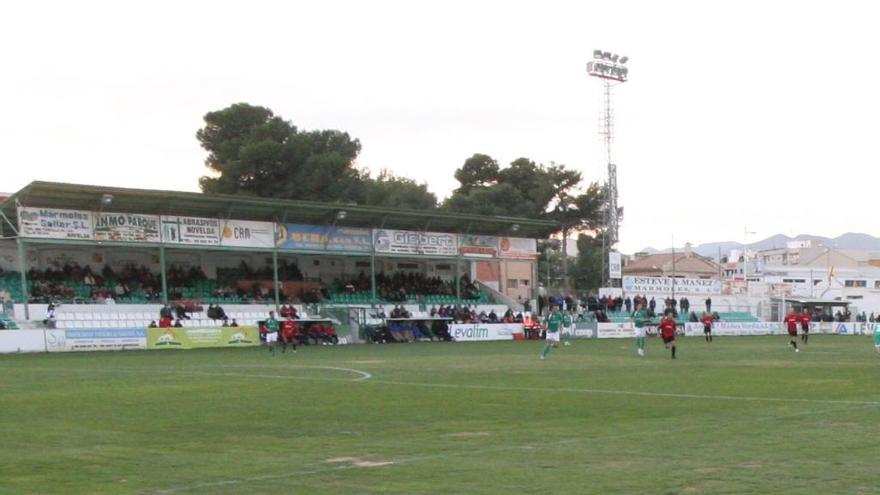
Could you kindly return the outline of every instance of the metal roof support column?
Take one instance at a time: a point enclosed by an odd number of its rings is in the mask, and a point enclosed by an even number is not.
[[[456,257],[455,268],[455,280],[456,296],[458,300],[458,303],[461,303],[461,288],[460,265],[461,257],[460,255]]]
[[[276,314],[280,314],[279,310],[280,302],[279,286],[280,286],[279,278],[278,273],[278,254],[277,250],[273,250],[272,254],[273,266],[274,295],[275,307]]]
[[[20,276],[25,320],[29,320],[29,306],[28,308],[29,293],[27,289],[26,262],[24,243],[20,235],[17,239]]]
[[[160,275],[162,292],[162,304],[167,305],[169,300],[169,296],[168,292],[166,272],[165,250],[164,246],[160,246],[159,249],[160,271]]]
[[[372,250],[370,255],[371,285],[371,300],[374,305],[377,303],[376,278],[376,267],[375,265],[376,261],[375,254],[375,250]]]

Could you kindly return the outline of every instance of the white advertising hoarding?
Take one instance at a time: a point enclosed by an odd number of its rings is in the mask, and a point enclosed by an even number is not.
[[[45,330],[46,351],[53,352],[95,351],[112,350],[147,349],[146,329],[121,328],[119,329],[81,329]]]
[[[618,279],[622,278],[622,271],[621,254],[617,252],[609,252],[609,277],[612,279]]]
[[[95,214],[94,225],[94,232],[95,240],[104,241],[147,242],[153,242],[157,243],[161,241],[160,230],[160,216],[125,213],[117,213],[103,212]]]
[[[247,247],[274,248],[275,227],[274,223],[266,222],[235,220],[221,220],[221,245],[226,246]]]
[[[373,241],[376,252],[385,253],[454,256],[458,254],[458,238],[456,234],[428,232],[421,232],[385,229],[374,229],[373,234]]]
[[[42,330],[2,330],[0,333],[0,353],[46,352],[45,344],[44,333]]]
[[[712,334],[716,336],[738,336],[761,335],[776,335],[786,333],[781,323],[775,322],[729,322],[717,321],[713,323]],[[702,336],[704,332],[702,323],[685,323],[685,336]]]
[[[177,216],[161,216],[162,243],[175,244],[206,245],[220,245],[220,219]]]
[[[707,279],[678,278],[666,277],[647,277],[623,276],[623,290],[628,293],[650,294],[655,293],[683,295],[690,294],[720,294],[722,285],[719,280]]]
[[[20,234],[25,237],[30,237],[60,239],[66,239],[89,240],[93,239],[92,213],[87,211],[27,207],[21,207],[18,209]]]
[[[597,338],[630,338],[635,337],[635,330],[631,322],[626,322],[622,323],[598,323],[597,328]]]
[[[449,332],[453,339],[460,342],[467,341],[484,341],[513,340],[513,334],[521,334],[524,332],[522,324],[509,324],[500,323],[496,324],[453,324],[449,325]]]

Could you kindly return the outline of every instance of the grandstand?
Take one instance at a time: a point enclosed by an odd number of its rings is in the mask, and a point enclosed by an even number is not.
[[[524,265],[533,274],[536,255],[533,238],[544,237],[556,227],[552,222],[520,218],[479,216],[299,201],[42,182],[33,182],[0,205],[0,291],[14,303],[18,319],[43,320],[46,303],[61,303],[55,318],[57,328],[138,328],[156,320],[162,304],[223,304],[229,317],[251,325],[283,303],[293,303],[316,314],[328,307],[407,305],[418,313],[433,305],[470,305],[484,307],[505,298],[504,272],[509,265]],[[494,263],[501,267],[499,279],[487,286],[472,279],[479,263]],[[186,326],[217,326],[218,321],[207,318],[203,311],[190,311]],[[480,245],[478,256],[463,248],[468,242]]]

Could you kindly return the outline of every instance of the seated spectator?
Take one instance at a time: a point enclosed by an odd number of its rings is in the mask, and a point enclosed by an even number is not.
[[[221,327],[229,327],[229,320],[225,318],[222,321]]]
[[[498,317],[494,310],[490,310],[490,312],[488,316],[488,319],[490,323],[497,323],[498,321]]]
[[[236,319],[233,318],[231,323],[230,326],[231,327],[239,327],[238,323],[237,323]]]
[[[318,330],[321,338],[324,344],[328,345],[333,344],[333,345],[338,344],[339,340],[336,331],[330,323],[328,323],[321,325],[320,323]]]
[[[177,319],[180,320],[185,319],[189,319],[189,317],[186,313],[186,307],[179,303],[175,306],[175,311]]]
[[[279,312],[280,316],[284,318],[292,318],[293,312],[294,312],[292,306],[288,305],[289,304],[285,304],[280,308]]]
[[[226,318],[226,314],[224,309],[218,304],[215,307],[215,311],[216,317],[215,319],[221,320],[225,320]]]
[[[449,327],[447,322],[443,320],[438,320],[433,322],[431,330],[433,334],[437,336],[438,338],[448,342],[448,341],[452,341],[452,337],[449,331]]]
[[[158,327],[156,322],[154,319],[153,322],[152,320],[148,326],[148,328],[156,328]]]
[[[172,312],[168,305],[166,303],[160,310],[159,314],[160,318],[171,318],[172,316]]]

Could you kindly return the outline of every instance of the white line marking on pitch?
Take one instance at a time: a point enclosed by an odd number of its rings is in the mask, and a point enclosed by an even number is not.
[[[678,393],[648,392],[640,391],[580,388],[561,388],[525,387],[435,383],[413,382],[382,380],[372,380],[368,383],[435,388],[510,391],[535,392],[560,392],[636,396],[667,398],[694,399],[767,402],[785,402],[856,405],[880,406],[880,401],[869,401],[822,399],[743,396],[709,395]]]

